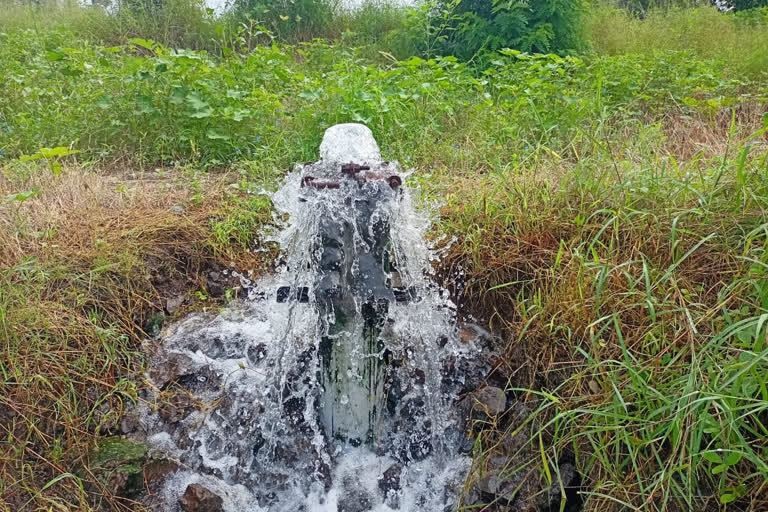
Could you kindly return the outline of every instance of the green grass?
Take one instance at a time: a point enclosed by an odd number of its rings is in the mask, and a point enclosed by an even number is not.
[[[542,177],[521,168],[475,182],[475,188],[450,196],[447,219],[449,231],[461,235],[463,243],[453,249],[447,265],[462,264],[468,271],[465,296],[475,311],[487,311],[508,337],[510,386],[536,409],[525,425],[513,424],[506,435],[519,428],[530,433],[531,442],[518,457],[522,461],[532,454],[543,481],[542,456],[553,466],[565,456],[574,456],[591,484],[585,494],[587,510],[704,510],[737,501],[742,510],[761,510],[767,473],[768,408],[766,330],[768,315],[767,217],[765,129],[735,134],[728,153],[708,158],[701,155],[681,164],[670,155],[657,156],[657,143],[621,147],[616,156],[600,152],[563,175]],[[537,456],[539,431],[550,448]],[[499,433],[486,433],[485,446],[494,446]]]
[[[748,27],[709,9],[658,12],[640,21],[603,8],[593,10],[593,52],[577,58],[500,52],[463,64],[452,58],[394,58],[382,33],[402,26],[402,11],[373,8],[338,20],[334,33],[351,28],[338,42],[273,43],[254,23],[227,25],[190,14],[191,31],[178,31],[170,19],[112,18],[67,7],[55,16],[18,7],[0,13],[0,360],[0,501],[8,510],[128,508],[90,459],[99,439],[115,431],[114,423],[141,386],[138,343],[171,294],[206,297],[204,271],[217,265],[264,272],[264,259],[249,251],[270,215],[268,202],[252,191],[274,186],[292,164],[314,158],[325,127],[355,120],[370,125],[386,156],[416,170],[408,180],[424,197],[444,204],[436,231],[457,237],[438,270],[464,269],[462,308],[487,321],[501,337],[509,388],[534,411],[526,422],[499,423],[482,430],[477,447],[490,454],[501,437],[523,431],[530,439],[517,456],[535,486],[558,478],[558,462],[571,457],[584,477],[585,510],[707,510],[732,500],[736,510],[765,509],[768,445],[766,326],[768,322],[768,160],[766,148],[766,86],[757,45],[768,33],[760,24]],[[739,60],[735,41],[746,33],[750,38]],[[703,44],[710,36],[723,46]],[[189,307],[210,307],[202,299]]]
[[[765,80],[768,63],[768,56],[764,50],[768,45],[768,9],[751,13],[720,13],[713,7],[686,9],[650,10],[644,17],[639,18],[624,10],[616,8],[602,7],[593,10],[587,24],[587,30],[595,51],[605,55],[618,55],[633,53],[651,55],[668,50],[689,50],[701,58],[717,60],[725,71],[735,77],[748,76]]]

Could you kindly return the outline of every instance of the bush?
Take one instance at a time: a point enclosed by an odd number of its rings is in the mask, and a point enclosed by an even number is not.
[[[558,53],[570,53],[585,47],[582,35],[582,16],[585,12],[585,3],[581,0],[533,0],[529,2],[520,2],[513,0],[438,0],[438,8],[432,10],[432,16],[439,16],[447,26],[439,48],[444,55],[453,55],[466,60],[483,50],[495,51],[504,48],[516,49],[527,52]],[[449,17],[445,16],[446,9],[452,11],[453,15]]]
[[[266,27],[279,39],[287,41],[305,41],[328,35],[329,30],[334,20],[337,4],[332,0],[234,0],[235,16],[247,16]]]

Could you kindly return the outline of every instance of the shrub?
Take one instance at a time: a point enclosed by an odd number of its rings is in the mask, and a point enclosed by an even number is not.
[[[438,9],[433,9],[432,14],[441,16],[441,20],[448,25],[440,49],[444,55],[453,55],[466,60],[483,50],[495,51],[504,48],[510,48],[528,52],[570,53],[584,47],[581,28],[585,5],[583,0],[533,0],[529,2],[520,2],[512,0],[438,0]],[[454,15],[447,18],[444,14],[445,9],[451,10]]]
[[[334,20],[337,3],[331,0],[234,0],[235,15],[247,16],[267,27],[276,37],[288,41],[304,41],[327,35]]]

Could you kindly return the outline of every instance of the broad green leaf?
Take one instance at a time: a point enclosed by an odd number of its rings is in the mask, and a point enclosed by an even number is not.
[[[212,129],[207,131],[207,138],[214,140],[229,140],[231,137],[225,134],[223,134]]]
[[[54,148],[42,148],[39,150],[43,157],[48,159],[76,154],[80,152],[79,150],[72,150],[66,147],[59,146]]]
[[[319,99],[321,97],[321,93],[318,91],[306,91],[299,93],[299,97],[312,101]]]
[[[129,42],[135,45],[139,46],[148,50],[152,51],[157,44],[155,41],[138,38],[129,39]]]
[[[22,202],[37,196],[41,193],[41,189],[33,189],[31,190],[17,193],[7,197],[6,200],[9,201],[13,201]]]
[[[98,98],[95,104],[99,108],[106,110],[112,107],[113,103],[113,98],[109,95],[103,95]]]
[[[182,87],[174,87],[172,90],[168,100],[172,104],[179,105],[184,103],[186,95],[187,95],[186,88]]]
[[[63,53],[56,51],[47,51],[45,55],[46,60],[51,61],[58,61],[62,60],[66,57]]]
[[[203,99],[200,93],[196,92],[190,92],[186,97],[187,104],[194,110],[201,110],[209,107],[209,104],[205,101]]]
[[[204,118],[210,117],[213,113],[213,109],[209,106],[205,108],[192,113],[188,114],[188,117],[199,119]]]
[[[251,116],[252,112],[248,109],[236,109],[232,114],[232,118],[234,121],[238,121],[238,122]]]

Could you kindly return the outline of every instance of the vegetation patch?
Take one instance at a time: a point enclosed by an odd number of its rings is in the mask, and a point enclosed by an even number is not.
[[[115,493],[117,477],[139,475],[141,447],[127,446],[127,458],[102,459],[122,445],[119,422],[126,406],[140,400],[144,365],[138,344],[183,311],[219,307],[238,294],[238,282],[215,277],[232,267],[258,275],[268,269],[274,253],[257,238],[273,217],[265,190],[274,187],[294,163],[314,159],[323,130],[337,122],[363,122],[372,128],[385,156],[413,169],[407,184],[442,211],[434,237],[452,241],[436,271],[454,293],[462,312],[484,320],[501,337],[503,354],[490,378],[518,400],[504,413],[474,425],[475,463],[466,486],[484,478],[487,461],[498,453],[521,462],[505,473],[514,485],[559,488],[567,503],[577,493],[584,510],[764,510],[768,472],[768,340],[768,175],[764,11],[721,13],[712,8],[648,10],[641,16],[606,5],[583,6],[585,47],[558,54],[531,53],[572,47],[494,43],[493,52],[452,56],[440,49],[460,40],[454,14],[432,9],[363,8],[359,13],[335,12],[321,28],[304,24],[302,14],[275,11],[258,20],[258,1],[219,19],[196,6],[174,0],[107,13],[95,9],[10,7],[0,14],[0,348],[0,502],[6,510],[136,510],[138,505]]]

